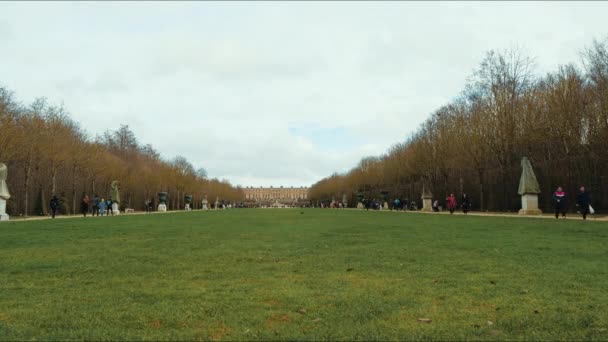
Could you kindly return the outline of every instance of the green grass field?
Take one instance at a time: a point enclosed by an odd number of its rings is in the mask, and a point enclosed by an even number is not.
[[[608,224],[588,221],[458,216],[340,210],[245,209],[235,210],[0,223],[0,340],[425,340],[608,340]],[[419,322],[422,317],[432,322]]]

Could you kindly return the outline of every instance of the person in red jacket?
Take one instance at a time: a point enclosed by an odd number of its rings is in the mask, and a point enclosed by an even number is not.
[[[456,199],[453,193],[451,194],[450,194],[446,200],[448,209],[450,212],[450,214],[453,214],[456,209],[457,205]]]
[[[566,218],[567,204],[567,197],[561,186],[558,186],[558,187],[552,196],[555,208],[555,216],[557,220],[559,218],[559,214],[561,213],[563,218]]]

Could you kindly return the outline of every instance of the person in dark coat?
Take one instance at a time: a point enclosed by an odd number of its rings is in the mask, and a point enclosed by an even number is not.
[[[92,216],[99,216],[99,209],[100,199],[98,195],[96,193],[95,195],[92,202]]]
[[[83,197],[81,201],[81,213],[82,213],[85,218],[89,210],[89,199],[88,195],[85,194],[87,193],[83,193]]]
[[[59,199],[54,194],[50,201],[51,216],[54,220],[58,207],[59,207]]]
[[[464,194],[463,192],[461,203],[462,209],[464,214],[467,214],[470,209],[470,199],[465,192]]]
[[[589,193],[587,192],[586,191],[584,186],[581,186],[580,189],[579,193],[577,195],[577,206],[579,206],[580,213],[582,214],[584,220],[586,220],[586,218],[589,213],[589,209],[591,202]]]
[[[109,216],[111,212],[112,217],[113,215],[113,210],[112,206],[113,202],[112,197],[108,197],[110,198],[106,200],[106,216]]]
[[[557,190],[553,193],[553,196],[552,196],[555,208],[555,215],[556,219],[559,218],[559,214],[561,213],[563,218],[566,218],[567,204],[567,199],[566,194],[563,190],[561,186],[558,186]]]

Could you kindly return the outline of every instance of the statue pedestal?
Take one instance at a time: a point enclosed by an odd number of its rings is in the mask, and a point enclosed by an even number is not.
[[[519,210],[519,215],[541,215],[542,211],[538,208],[538,195],[536,194],[525,194],[521,196],[522,205],[522,209]]]
[[[114,215],[119,215],[120,213],[119,207],[117,203],[112,203],[112,210]]]
[[[187,211],[191,211],[190,205],[188,204],[186,204],[185,207],[185,209],[183,210]]]
[[[383,209],[386,210],[390,209],[389,208],[388,202],[385,201],[383,205]]]
[[[8,221],[10,217],[8,216],[10,215],[6,214],[6,200],[2,198],[0,198],[0,221]]]
[[[208,210],[208,204],[207,203],[203,203],[202,206],[202,210]]]
[[[166,212],[167,210],[167,206],[164,204],[159,204],[158,207],[158,211],[161,212]]]
[[[423,205],[423,206],[421,211],[428,212],[432,212],[432,197],[422,197]]]
[[[364,209],[364,207],[363,203],[359,202],[357,205],[357,209]]]

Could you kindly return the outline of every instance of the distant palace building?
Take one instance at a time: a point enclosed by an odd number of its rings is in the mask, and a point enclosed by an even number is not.
[[[258,202],[270,202],[291,203],[308,199],[308,187],[280,187],[276,188],[272,187],[246,187],[242,189],[244,191],[246,200]]]

